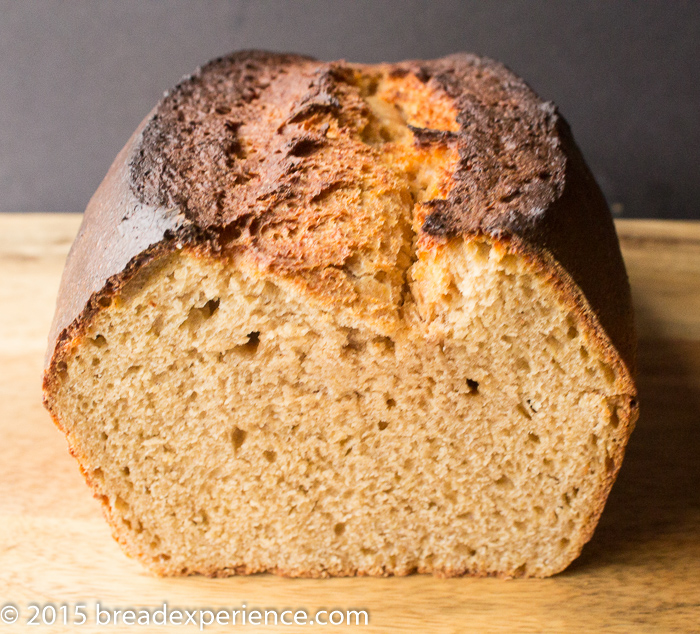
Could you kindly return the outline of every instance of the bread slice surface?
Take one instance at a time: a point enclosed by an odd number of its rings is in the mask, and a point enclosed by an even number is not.
[[[469,55],[373,67],[248,51],[214,61],[167,95],[126,146],[91,203],[66,268],[47,361],[44,396],[125,550],[159,573],[219,575],[268,571],[297,576],[406,574],[545,576],[564,569],[590,537],[618,470],[637,412],[634,382],[634,340],[629,290],[610,215],[561,117],[501,65]]]

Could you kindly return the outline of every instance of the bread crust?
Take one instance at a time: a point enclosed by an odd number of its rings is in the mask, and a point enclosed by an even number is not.
[[[308,119],[331,117],[338,127],[359,134],[371,115],[357,91],[357,75],[412,76],[452,106],[459,129],[429,129],[410,125],[416,147],[439,145],[456,151],[458,161],[447,186],[435,197],[422,203],[423,217],[415,239],[420,250],[441,250],[452,240],[487,239],[528,260],[534,269],[549,279],[564,303],[583,319],[618,378],[616,391],[627,399],[620,422],[626,439],[639,415],[634,382],[636,345],[630,289],[612,219],[604,199],[574,141],[567,124],[551,103],[542,102],[522,80],[499,63],[463,53],[431,61],[412,61],[372,67],[341,62],[324,63],[301,56],[245,51],[212,61],[171,91],[140,125],[116,159],[89,205],[65,266],[49,341],[44,374],[44,403],[60,427],[51,402],[63,362],[99,311],[107,308],[124,285],[149,261],[180,248],[218,252],[225,249],[240,249],[275,275],[304,280],[311,292],[332,306],[343,289],[333,272],[349,255],[342,239],[317,247],[301,241],[282,251],[265,238],[265,227],[306,223],[303,211],[315,200],[357,179],[363,165],[374,160],[373,149],[344,146],[342,139],[328,137],[306,127]],[[605,488],[579,547],[590,539],[622,460],[625,445],[620,445]],[[379,571],[349,570],[339,574],[387,574]],[[366,185],[376,188],[387,185],[371,176]],[[280,574],[299,576],[305,571],[276,571]],[[458,576],[470,571],[445,571]],[[196,571],[216,575],[221,571]]]

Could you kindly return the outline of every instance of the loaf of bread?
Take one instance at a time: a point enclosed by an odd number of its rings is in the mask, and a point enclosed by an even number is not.
[[[618,470],[638,412],[634,379],[635,342],[629,285],[610,213],[561,115],[516,76],[497,62],[466,54],[371,66],[248,50],[214,60],[167,93],[122,150],[91,201],[65,267],[43,378],[45,401],[124,550],[159,574],[232,575],[267,571],[287,576],[404,575],[415,571],[440,575],[548,576],[564,569],[590,540]]]

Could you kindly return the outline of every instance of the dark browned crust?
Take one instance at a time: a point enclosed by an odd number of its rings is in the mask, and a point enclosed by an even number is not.
[[[236,53],[209,63],[170,92],[131,137],[90,202],[66,264],[49,341],[44,379],[45,404],[60,427],[51,402],[63,361],[98,311],[109,305],[126,282],[153,259],[183,247],[212,252],[232,243],[276,264],[276,271],[314,266],[295,253],[274,253],[262,237],[263,227],[299,223],[296,211],[343,184],[349,175],[323,128],[304,126],[309,118],[330,116],[347,128],[371,116],[352,82],[357,69],[373,69],[339,62],[321,63],[304,57],[251,51]],[[638,415],[634,383],[635,341],[630,290],[612,219],[603,197],[572,138],[570,130],[552,104],[541,102],[525,83],[500,64],[470,55],[461,54],[427,62],[411,61],[383,68],[398,76],[410,74],[453,100],[460,130],[454,131],[410,127],[416,147],[445,144],[458,149],[459,161],[447,195],[424,203],[427,212],[419,239],[438,244],[454,238],[487,238],[526,258],[557,287],[560,297],[586,322],[609,362],[619,372],[618,392],[624,398],[619,447],[581,547],[590,538],[621,463],[625,442]],[[284,575],[316,575],[307,571],[275,571]],[[336,265],[334,252],[323,251],[327,264]],[[339,574],[383,574],[352,569]],[[355,161],[372,160],[370,148]],[[222,571],[189,571],[217,575]],[[503,576],[514,576],[518,571],[503,571]],[[445,571],[447,575],[475,572]]]

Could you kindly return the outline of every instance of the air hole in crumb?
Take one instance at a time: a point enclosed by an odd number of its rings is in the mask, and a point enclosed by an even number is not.
[[[247,335],[248,339],[246,343],[236,347],[237,350],[244,352],[248,354],[253,354],[257,351],[260,341],[260,331],[253,331]]]
[[[588,360],[589,356],[589,354],[587,350],[583,347],[580,347],[579,352],[581,357],[584,361]]]
[[[536,443],[540,443],[540,436],[536,434],[531,432],[529,433],[528,434],[528,440],[533,443],[538,444]]]
[[[512,481],[509,477],[505,475],[501,475],[495,482],[496,485],[506,488],[511,488],[514,486]]]
[[[387,398],[386,401],[387,408],[390,409],[394,408],[396,405],[396,401],[392,398]]]
[[[617,411],[617,409],[613,409],[610,414],[609,423],[610,427],[617,428],[619,424],[619,417]]]
[[[362,258],[360,253],[354,253],[345,260],[343,268],[350,276],[354,278],[359,277],[362,273]]]
[[[386,429],[388,427],[389,423],[384,421],[379,421],[377,425],[379,430],[382,431]]]
[[[196,329],[200,326],[202,322],[207,320],[215,313],[219,306],[219,299],[215,298],[206,302],[203,306],[193,306],[190,310],[185,320],[180,324],[180,328]]]
[[[471,379],[466,379],[466,383],[469,391],[469,394],[474,394],[478,393],[479,385],[480,384],[476,381]]]
[[[472,520],[473,518],[473,513],[471,512],[465,512],[457,515],[456,518],[460,520]]]
[[[561,349],[562,345],[560,341],[554,336],[550,335],[546,337],[546,342],[554,351],[558,351]]]
[[[164,323],[164,319],[163,315],[158,315],[153,321],[150,328],[148,334],[152,334],[157,337],[162,333]]]
[[[516,368],[519,370],[527,373],[530,372],[530,366],[529,362],[525,359],[523,358],[518,358],[516,361]]]
[[[160,561],[165,562],[169,561],[171,558],[172,557],[168,554],[164,554],[164,553],[158,556],[160,560]]]
[[[589,444],[593,447],[597,446],[598,442],[598,437],[596,434],[592,433],[589,438]]]
[[[263,455],[267,461],[271,463],[275,461],[277,455],[275,451],[271,450],[265,450],[267,451],[263,451]]]
[[[92,344],[99,348],[105,347],[107,345],[107,341],[105,337],[103,335],[99,334],[95,337],[96,338],[91,339]]]
[[[526,564],[523,564],[517,568],[514,572],[514,576],[517,577],[522,577],[526,576],[527,568]]]
[[[559,543],[560,548],[563,549],[567,548],[570,542],[571,541],[567,538],[562,538]]]
[[[235,450],[238,451],[241,447],[245,441],[248,432],[237,427],[234,427],[231,433],[231,441],[233,444]]]
[[[334,528],[334,532],[336,536],[342,536],[345,531],[345,527],[346,529],[345,523],[340,522],[335,524]]]
[[[375,345],[380,346],[384,351],[389,353],[393,352],[395,348],[395,344],[393,340],[389,337],[380,336],[382,337],[375,337],[372,341]]]
[[[98,299],[98,303],[101,307],[105,307],[105,308],[110,306],[112,302],[111,298],[107,296],[103,296]]]
[[[199,510],[199,512],[192,518],[192,522],[197,525],[206,526],[209,524],[209,518],[207,513],[203,510]]]
[[[567,333],[567,337],[571,340],[575,339],[578,335],[578,329],[573,325],[571,325],[568,329]]]
[[[466,555],[472,557],[476,555],[476,550],[470,546],[465,544],[457,544],[455,548],[455,553],[462,555]]]
[[[66,362],[60,361],[62,362],[57,363],[56,368],[60,380],[65,380],[67,377],[67,366]]]
[[[92,475],[94,479],[98,479],[99,480],[103,479],[103,472],[101,468],[97,468],[92,471]]]
[[[130,468],[127,466],[126,466],[122,468],[121,471],[123,475],[128,476],[130,475]]]
[[[127,512],[130,508],[128,503],[124,499],[117,495],[114,505],[115,509],[121,513]]]
[[[544,511],[543,507],[536,505],[538,506],[534,506],[533,510],[537,515],[541,515],[545,512]]]
[[[218,309],[220,304],[220,298],[216,298],[208,301],[202,308],[202,316],[206,319],[210,318]]]
[[[346,341],[342,348],[345,350],[360,351],[364,349],[364,343],[360,337],[360,333],[358,329],[350,328],[348,330]]]
[[[605,381],[609,384],[613,384],[615,380],[615,374],[613,370],[610,365],[600,362],[600,368],[603,374]]]
[[[529,411],[521,404],[520,403],[516,406],[516,410],[527,419],[531,419],[531,415]]]
[[[614,472],[615,468],[615,462],[610,456],[606,456],[605,465],[606,470],[609,474],[610,473]]]

